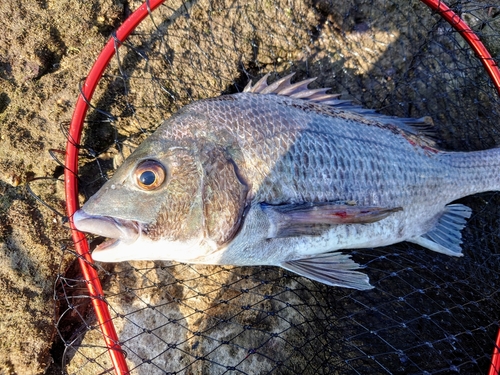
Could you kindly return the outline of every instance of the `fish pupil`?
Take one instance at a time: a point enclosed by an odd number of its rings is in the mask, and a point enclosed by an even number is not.
[[[156,176],[154,172],[150,171],[145,171],[140,175],[140,179],[139,177],[141,183],[146,186],[152,185],[155,181],[156,180]]]

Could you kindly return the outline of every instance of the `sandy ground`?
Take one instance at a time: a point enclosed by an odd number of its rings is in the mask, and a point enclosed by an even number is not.
[[[127,11],[121,1],[42,1],[21,3],[0,2],[0,21],[2,28],[0,35],[0,298],[0,374],[42,374],[52,361],[49,351],[56,332],[54,322],[58,315],[57,307],[53,299],[54,282],[57,274],[65,271],[67,264],[62,261],[61,245],[68,237],[68,230],[62,225],[60,217],[34,200],[25,187],[28,182],[33,190],[60,212],[64,212],[63,184],[55,180],[61,177],[62,169],[49,155],[49,149],[64,150],[66,140],[61,128],[67,126],[78,91],[78,82],[87,72],[113,27],[122,21]],[[45,182],[35,181],[40,177],[50,177],[54,179]]]

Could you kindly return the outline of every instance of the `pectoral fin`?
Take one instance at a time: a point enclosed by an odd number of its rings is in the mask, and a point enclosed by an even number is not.
[[[355,270],[362,268],[347,255],[337,252],[332,252],[319,255],[311,258],[289,261],[281,264],[281,267],[293,272],[311,279],[328,285],[363,290],[372,289],[373,287],[369,282],[368,276]]]
[[[324,230],[333,225],[344,224],[357,224],[372,223],[384,219],[392,213],[403,210],[401,207],[390,208],[376,207],[366,207],[360,206],[326,202],[328,203],[306,203],[296,204],[274,205],[261,204],[262,209],[267,215],[270,221],[269,238],[297,236],[302,235],[320,235]]]
[[[461,237],[462,239],[461,231],[464,227],[467,219],[471,216],[471,209],[465,205],[459,204],[453,204],[445,207],[445,210],[437,222],[434,228],[422,236],[407,240],[408,242],[412,242],[437,252],[452,256],[463,256],[460,244],[462,243]]]

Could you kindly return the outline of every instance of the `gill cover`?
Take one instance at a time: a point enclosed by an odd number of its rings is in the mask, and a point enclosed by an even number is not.
[[[242,158],[237,157],[235,153],[231,154],[228,150],[218,145],[206,145],[202,151],[202,156],[201,161],[204,172],[202,190],[202,199],[203,205],[205,238],[209,239],[220,247],[222,245],[230,241],[234,237],[241,225],[246,207],[248,206],[249,200],[248,196],[249,186],[246,180],[241,174],[238,164],[243,162]]]

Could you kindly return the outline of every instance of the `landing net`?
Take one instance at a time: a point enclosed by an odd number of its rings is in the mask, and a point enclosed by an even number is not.
[[[140,374],[410,374],[485,373],[499,371],[490,365],[500,321],[500,196],[493,192],[459,200],[474,211],[464,231],[464,258],[450,258],[407,243],[381,248],[350,251],[355,261],[364,265],[375,289],[363,292],[325,286],[274,267],[235,267],[197,266],[166,262],[136,262],[112,264],[92,264],[83,234],[74,234],[85,276],[80,276],[77,266],[62,271],[54,291],[61,304],[57,346],[64,372],[75,374],[127,373]],[[128,38],[117,33],[110,43],[114,54],[92,97],[87,86],[82,84],[82,100],[90,106],[81,138],[70,133],[68,139],[80,156],[66,174],[66,183],[77,166],[81,201],[95,193],[130,153],[170,115],[191,101],[241,91],[247,82],[272,71],[272,80],[295,71],[297,80],[318,76],[313,87],[331,87],[334,93],[385,114],[406,117],[432,116],[444,149],[470,151],[500,145],[499,100],[496,87],[472,49],[440,12],[433,12],[419,1],[355,1],[351,2],[258,0],[254,1],[180,2],[150,2],[142,8],[146,17]],[[483,42],[493,57],[487,64],[494,66],[500,55],[500,6],[469,1],[449,4]],[[89,237],[91,250],[104,239]]]

